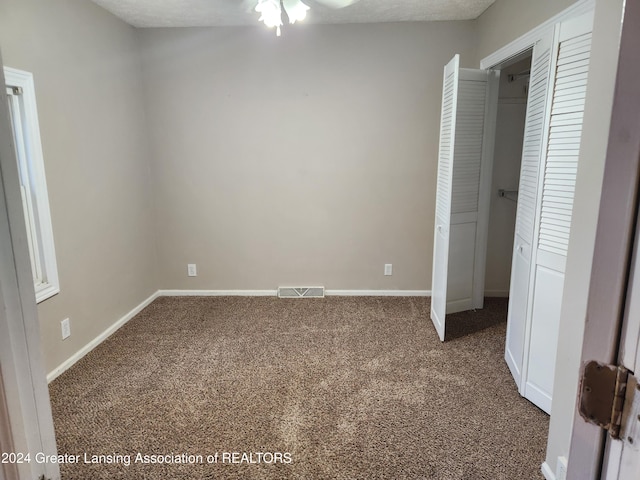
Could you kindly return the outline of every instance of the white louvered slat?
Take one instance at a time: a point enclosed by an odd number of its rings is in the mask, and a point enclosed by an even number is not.
[[[460,80],[458,87],[459,102],[456,115],[455,138],[451,200],[451,214],[478,212],[478,208],[483,136],[484,130],[485,106],[487,87],[487,81]]]
[[[547,97],[551,58],[551,47],[550,45],[533,58],[531,70],[529,98],[527,107],[520,181],[516,221],[516,233],[523,239],[533,244],[535,222],[539,169],[544,129],[545,106]]]
[[[549,131],[549,135],[542,193],[542,200],[538,244],[538,249],[563,256],[567,254],[571,222],[582,126],[591,43],[591,34],[587,33],[560,43],[558,57]]]
[[[452,71],[445,79],[441,120],[440,143],[438,163],[437,195],[436,204],[436,215],[441,219],[448,219],[450,215],[451,181],[451,168],[452,157],[453,121],[455,101],[454,97],[455,81],[454,74]]]

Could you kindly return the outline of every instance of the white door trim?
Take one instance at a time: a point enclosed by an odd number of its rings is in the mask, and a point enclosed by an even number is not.
[[[594,9],[596,0],[580,0],[536,27],[510,43],[484,58],[480,62],[480,69],[490,69],[518,55],[531,48],[537,41],[545,36],[550,29],[553,29],[556,24],[578,16]]]
[[[10,426],[10,419],[6,400],[4,384],[1,369],[0,371],[0,452],[15,452]],[[6,463],[8,464],[0,464],[0,480],[11,479],[18,478],[18,472],[15,464]]]

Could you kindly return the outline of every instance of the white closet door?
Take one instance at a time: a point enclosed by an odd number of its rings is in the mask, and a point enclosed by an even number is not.
[[[548,95],[551,74],[552,54],[554,39],[554,30],[552,29],[534,45],[532,58],[528,100],[525,124],[515,232],[511,274],[505,354],[505,359],[519,389],[521,385],[527,318],[527,305],[531,267],[532,246],[534,242],[534,236],[539,178],[539,169],[543,153],[543,142],[547,115]]]
[[[453,146],[455,139],[455,119],[457,107],[457,89],[459,73],[459,55],[456,55],[445,67],[444,71],[442,105],[441,110],[440,135],[434,235],[431,312],[431,318],[441,340],[444,340],[447,291],[447,276],[449,253],[449,236],[451,209],[451,199],[453,164]]]
[[[533,289],[530,300],[531,320],[528,355],[525,361],[526,378],[523,395],[549,414],[551,409],[557,342],[564,282],[564,276],[571,222],[586,92],[591,45],[593,13],[560,24],[556,56],[555,75],[543,175],[541,179],[536,220],[534,259],[534,267],[531,278]]]
[[[473,297],[478,284],[485,288],[478,278],[484,279],[484,264],[477,261],[482,241],[482,235],[487,233],[477,224],[485,218],[481,196],[481,179],[483,175],[483,151],[487,98],[489,94],[489,72],[481,70],[460,69],[458,54],[445,67],[444,73],[435,221],[431,317],[441,340],[445,337],[445,314],[482,307]]]

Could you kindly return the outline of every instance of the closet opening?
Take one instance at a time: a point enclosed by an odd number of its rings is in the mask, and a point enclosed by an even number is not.
[[[487,242],[485,280],[485,297],[509,297],[510,283],[516,219],[524,134],[532,54],[532,49],[499,66],[500,72],[491,186],[491,195]]]

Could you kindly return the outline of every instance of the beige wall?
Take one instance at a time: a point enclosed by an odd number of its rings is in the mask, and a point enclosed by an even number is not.
[[[576,2],[576,0],[498,0],[477,19],[478,29],[478,64],[481,59],[492,53],[531,30]]]
[[[60,294],[39,304],[39,312],[46,370],[50,371],[75,353],[156,290],[157,286],[147,144],[141,96],[140,69],[135,30],[91,2],[79,0],[0,0],[0,45],[5,65],[33,72],[34,76],[61,289]],[[72,336],[65,341],[61,340],[60,321],[67,317],[71,319]]]
[[[572,224],[566,270],[556,366],[556,371],[547,456],[547,463],[555,470],[557,456],[568,456],[578,388],[578,375],[580,364],[596,230],[606,154],[618,59],[623,0],[597,0],[595,15],[587,94]]]
[[[273,289],[280,285],[323,285],[330,289],[430,289],[437,155],[443,66],[457,52],[468,67],[475,60],[475,22],[441,22],[367,25],[311,26],[285,29],[281,38],[262,28],[168,29],[141,30],[146,104],[153,158],[161,289]],[[198,278],[187,278],[186,263],[198,264]],[[383,264],[393,263],[393,277],[383,277]]]

